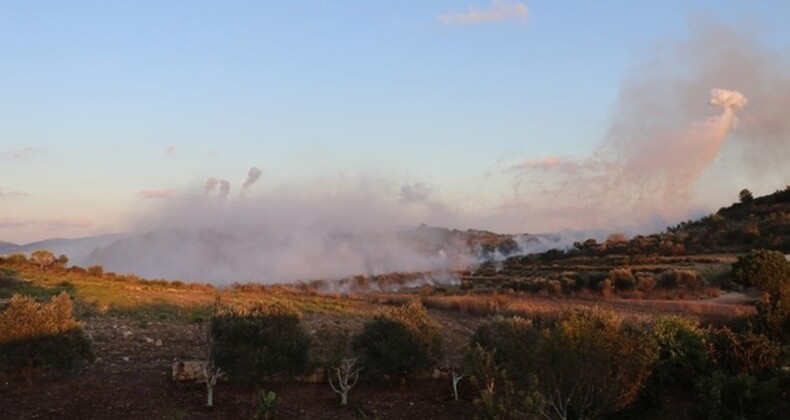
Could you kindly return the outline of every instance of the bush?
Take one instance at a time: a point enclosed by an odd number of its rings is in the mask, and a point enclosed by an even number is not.
[[[90,276],[99,278],[103,277],[104,273],[103,267],[101,266],[96,265],[88,267],[87,272]]]
[[[771,336],[787,342],[790,335],[790,262],[786,261],[784,254],[778,251],[771,251],[758,249],[738,258],[732,266],[733,273],[737,284],[757,287],[765,292],[757,307],[757,327]]]
[[[512,379],[522,384],[526,383],[528,374],[530,373],[532,360],[528,359],[529,347],[535,344],[539,330],[533,327],[533,321],[516,316],[511,318],[496,317],[492,320],[483,323],[477,328],[470,341],[472,349],[479,347],[493,353],[497,366],[505,367],[509,373]]]
[[[732,375],[718,370],[711,375],[700,379],[696,386],[698,403],[693,413],[698,418],[714,420],[733,419],[785,419],[788,410],[787,403],[783,398],[780,384],[778,379],[774,378],[762,381],[751,375],[746,374]]]
[[[790,263],[787,262],[782,252],[760,249],[756,249],[743,256],[740,256],[736,262],[732,264],[732,269],[736,283],[740,284],[747,287],[757,287],[766,291],[776,290],[790,279]]]
[[[685,270],[671,269],[661,273],[659,280],[659,287],[671,289],[676,288],[701,289],[705,284],[704,278],[700,274],[693,270]]]
[[[633,290],[636,284],[634,276],[630,269],[624,268],[613,269],[609,274],[609,278],[613,284],[616,289],[621,290]]]
[[[517,318],[496,320],[482,325],[472,338],[472,347],[492,353],[496,366],[493,372],[505,371],[507,376],[532,403],[542,401],[545,416],[567,418],[592,418],[624,408],[635,400],[650,374],[652,366],[657,357],[657,349],[654,341],[642,329],[630,324],[614,313],[601,310],[573,310],[563,314],[555,326],[534,330],[529,322]]]
[[[211,354],[215,364],[225,372],[231,380],[242,382],[258,383],[265,378],[279,376],[292,377],[305,372],[308,366],[308,356],[310,341],[309,335],[300,323],[300,314],[294,308],[276,304],[267,305],[256,303],[243,306],[220,308],[211,319],[210,325],[213,347]]]
[[[418,303],[410,303],[398,308],[385,309],[371,321],[365,323],[362,332],[353,339],[352,346],[362,365],[364,374],[370,378],[395,377],[404,378],[414,372],[427,369],[437,364],[442,356],[440,325],[430,317],[424,307]]]
[[[748,418],[777,419],[784,418],[790,408],[783,390],[787,389],[787,373],[782,371],[781,346],[763,335],[750,332],[736,333],[727,328],[710,332],[711,344],[710,348],[715,370],[711,374],[700,378],[695,386],[698,403],[697,417],[709,419],[741,419]]]
[[[629,410],[630,417],[638,417],[649,410],[654,411],[662,406],[665,394],[669,389],[681,392],[693,392],[695,384],[700,377],[709,373],[712,367],[712,361],[708,352],[708,335],[707,330],[702,329],[694,322],[681,317],[658,317],[651,323],[650,336],[657,346],[658,352],[658,358],[652,369],[653,371],[637,402]]]
[[[693,321],[677,317],[661,317],[654,321],[650,332],[658,347],[658,360],[654,369],[654,378],[664,385],[679,385],[688,387],[692,386],[695,379],[698,375],[709,371],[711,364],[707,344],[709,340],[707,331],[702,329]]]
[[[80,366],[82,362],[93,358],[89,340],[83,332],[80,325],[73,317],[73,303],[65,292],[53,298],[47,303],[40,303],[31,297],[16,295],[12,297],[6,309],[0,313],[0,371],[10,373],[20,373],[27,376],[28,381],[32,381],[32,374],[40,368],[64,373],[69,372]]]

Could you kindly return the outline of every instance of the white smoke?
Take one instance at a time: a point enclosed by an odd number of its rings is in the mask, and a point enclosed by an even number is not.
[[[415,220],[438,222],[428,207],[401,204],[396,190],[368,181],[359,185],[343,186],[325,179],[311,183],[311,187],[282,187],[260,195],[243,199],[224,199],[221,203],[203,199],[198,195],[183,194],[140,218],[134,233],[127,239],[107,247],[96,253],[92,262],[113,271],[132,272],[145,276],[204,281],[220,284],[249,281],[267,283],[322,279],[336,279],[359,274],[370,276],[396,272],[424,272],[460,268],[473,260],[465,244],[449,242],[431,232],[410,236],[408,227]],[[219,181],[222,192],[230,189],[228,181]]]

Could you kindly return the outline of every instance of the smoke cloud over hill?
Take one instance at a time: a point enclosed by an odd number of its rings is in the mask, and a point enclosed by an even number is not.
[[[362,177],[356,182],[324,176],[302,185],[272,185],[261,179],[262,171],[251,167],[244,182],[235,183],[219,178],[208,178],[203,192],[194,191],[160,203],[140,219],[129,237],[95,252],[89,261],[119,272],[220,283],[255,281],[266,282],[340,278],[353,275],[459,269],[479,260],[480,250],[439,230],[413,230],[420,222],[436,226],[486,228],[515,233],[634,227],[642,232],[683,221],[698,207],[700,191],[712,186],[710,176],[728,155],[724,173],[743,170],[758,177],[790,178],[790,119],[785,117],[790,100],[790,80],[786,58],[765,48],[749,32],[702,20],[688,40],[657,49],[623,82],[607,134],[589,156],[573,157],[548,156],[525,160],[506,169],[503,176],[513,177],[515,194],[474,215],[455,202],[440,199],[435,187],[420,183],[397,185],[390,181]],[[526,236],[515,238],[517,252],[539,252],[554,247],[566,247],[581,237],[562,235],[538,239]]]
[[[512,175],[518,199],[508,206],[531,214],[551,228],[578,228],[632,226],[647,230],[656,229],[689,217],[697,209],[699,192],[714,187],[709,183],[729,184],[727,179],[706,179],[705,175],[716,162],[726,160],[727,169],[720,172],[748,174],[750,179],[773,176],[777,183],[786,182],[790,174],[790,168],[786,163],[790,155],[790,120],[779,116],[790,104],[790,77],[786,75],[787,58],[766,48],[747,30],[729,27],[704,19],[694,22],[694,30],[689,40],[657,47],[654,55],[644,60],[622,86],[608,133],[589,156],[570,158],[555,156],[528,159],[505,170]]]

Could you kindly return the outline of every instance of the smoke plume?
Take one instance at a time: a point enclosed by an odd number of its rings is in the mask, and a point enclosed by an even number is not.
[[[252,167],[248,172],[248,177],[244,183],[242,187],[242,191],[247,189],[259,179],[262,174],[262,171],[255,167]]]
[[[433,216],[430,207],[400,203],[398,191],[385,181],[367,180],[349,185],[345,181],[324,177],[304,186],[282,185],[260,195],[234,199],[228,198],[221,203],[200,194],[180,194],[177,199],[161,202],[154,212],[141,216],[131,236],[95,252],[90,262],[118,272],[132,272],[145,276],[207,281],[217,284],[250,281],[268,283],[300,280],[335,279],[361,274],[370,276],[395,272],[420,272],[461,268],[473,261],[466,244],[451,241],[441,234],[409,227],[416,220],[437,223],[442,216]],[[221,190],[230,190],[228,181],[219,181]]]
[[[588,157],[551,157],[532,158],[510,166],[505,172],[513,176],[515,198],[504,208],[530,215],[531,220],[546,230],[603,228],[651,231],[709,211],[734,199],[746,180],[772,186],[784,185],[790,177],[790,120],[778,116],[790,101],[790,80],[786,58],[764,47],[752,32],[703,19],[694,23],[694,31],[687,40],[655,49],[655,55],[641,63],[622,85],[608,133]],[[711,105],[720,109],[713,113]]]

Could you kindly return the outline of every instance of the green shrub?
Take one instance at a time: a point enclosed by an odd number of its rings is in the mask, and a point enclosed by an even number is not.
[[[479,394],[473,401],[476,409],[475,418],[481,419],[512,420],[539,418],[546,413],[547,401],[537,389],[536,377],[532,375],[527,378],[528,382],[524,384],[516,384],[507,370],[503,368],[503,364],[495,361],[495,351],[487,350],[479,344],[470,347],[465,354],[464,363],[466,371],[469,372],[471,384]]]
[[[747,287],[757,287],[766,291],[776,290],[782,285],[790,281],[790,262],[786,261],[783,252],[760,249],[755,249],[745,255],[739,257],[737,261],[732,264],[732,269],[736,283],[740,284]]]
[[[482,325],[472,338],[472,349],[478,348],[491,353],[496,366],[489,370],[501,376],[505,371],[507,380],[512,381],[520,392],[534,403],[543,398],[541,405],[546,411],[543,416],[567,418],[592,418],[622,409],[635,400],[650,374],[652,366],[657,357],[657,348],[654,340],[640,327],[627,322],[613,312],[598,310],[572,310],[563,314],[556,324],[542,329],[533,329],[531,323],[517,318],[495,320]]]
[[[370,378],[381,379],[385,377],[398,377],[403,378],[417,371],[425,370],[437,364],[442,356],[442,342],[439,324],[430,317],[424,307],[418,303],[410,303],[398,308],[389,308],[384,310],[371,321],[365,323],[362,332],[353,338],[352,346],[360,361],[365,375]]]
[[[212,355],[215,365],[221,368],[231,380],[242,382],[258,383],[267,377],[289,377],[301,374],[308,368],[310,337],[300,322],[300,313],[291,307],[274,304],[266,305],[255,303],[242,306],[220,308],[211,319],[210,325],[213,346]]]
[[[0,313],[0,371],[8,373],[22,373],[30,381],[34,372],[40,369],[62,372],[69,372],[80,366],[82,362],[93,358],[88,338],[83,332],[80,325],[73,317],[73,303],[65,292],[53,298],[47,303],[39,303],[33,298],[14,294],[5,310]]]
[[[711,374],[701,377],[697,382],[695,387],[698,406],[694,414],[699,418],[710,419],[744,419],[748,418],[775,419],[785,418],[786,414],[790,408],[785,394],[788,387],[788,374],[782,368],[781,346],[766,336],[749,331],[738,334],[727,328],[712,331],[709,335],[711,343],[710,348],[715,370]]]
[[[658,359],[654,369],[654,378],[660,381],[662,385],[672,386],[679,385],[688,387],[692,386],[696,377],[704,372],[708,372],[711,367],[711,362],[708,352],[708,332],[702,329],[693,321],[677,317],[659,317],[653,323],[650,332],[658,347]]]
[[[257,420],[276,420],[277,404],[278,399],[275,392],[271,391],[267,392],[261,388],[258,393],[258,401],[257,410],[254,419]]]
[[[497,366],[506,368],[513,379],[519,382],[526,383],[533,361],[529,359],[530,351],[529,347],[533,346],[538,337],[539,330],[533,327],[533,321],[518,317],[505,318],[497,317],[489,321],[482,323],[477,329],[470,340],[471,348],[479,347],[493,353]]]
[[[738,258],[732,266],[735,282],[747,287],[754,286],[764,291],[764,295],[758,304],[756,322],[758,328],[773,337],[781,340],[786,343],[790,334],[790,262],[786,261],[783,252],[758,249]]]

